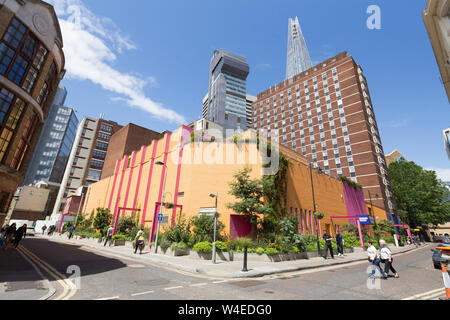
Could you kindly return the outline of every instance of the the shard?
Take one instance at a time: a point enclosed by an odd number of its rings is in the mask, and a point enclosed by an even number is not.
[[[312,67],[312,63],[309,54],[304,37],[303,36],[298,19],[296,16],[295,20],[289,18],[288,44],[287,51],[287,63],[286,80]]]

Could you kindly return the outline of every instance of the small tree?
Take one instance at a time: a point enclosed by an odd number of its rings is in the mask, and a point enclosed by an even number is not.
[[[94,226],[94,228],[98,229],[102,235],[102,237],[105,236],[106,230],[111,223],[113,218],[111,214],[110,215],[110,210],[105,208],[97,208],[97,213],[95,217],[93,222]]]
[[[264,188],[262,180],[254,180],[250,179],[251,168],[246,167],[242,170],[237,172],[234,176],[234,180],[230,184],[231,190],[229,193],[240,201],[231,204],[227,204],[227,207],[239,214],[241,214],[249,218],[253,225],[252,238],[255,238],[257,219],[259,214],[263,215],[273,211],[270,205],[264,202]]]
[[[202,242],[206,241],[211,242],[213,241],[214,225],[214,217],[202,215],[203,216],[193,218],[191,222],[193,226],[193,232],[197,243],[198,242]],[[218,220],[217,223],[217,230],[216,236],[217,236],[216,240],[221,241],[225,240],[221,234],[225,227],[223,223]]]

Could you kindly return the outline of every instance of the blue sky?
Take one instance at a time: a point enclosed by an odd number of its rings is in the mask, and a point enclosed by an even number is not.
[[[450,180],[449,161],[444,150],[442,130],[450,126],[450,109],[430,42],[422,18],[426,0],[368,1],[363,0],[279,1],[228,0],[164,1],[130,0],[126,2],[115,0],[51,0],[60,18],[65,46],[68,74],[62,82],[69,92],[66,104],[75,108],[80,119],[85,115],[96,117],[105,112],[105,118],[124,124],[131,122],[158,131],[175,130],[181,121],[189,122],[200,117],[202,100],[207,91],[209,62],[214,49],[226,49],[246,57],[251,68],[248,80],[248,93],[255,95],[285,79],[288,18],[298,16],[313,61],[317,63],[346,50],[363,69],[367,79],[385,152],[398,149],[409,159],[427,168],[437,169],[443,179]],[[366,26],[368,6],[374,4],[381,8],[381,30],[369,30]]]

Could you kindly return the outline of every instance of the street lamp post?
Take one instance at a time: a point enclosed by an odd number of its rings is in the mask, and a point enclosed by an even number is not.
[[[210,198],[211,197],[215,198],[215,205],[214,224],[213,245],[212,252],[212,261],[215,265],[216,261],[216,238],[217,226],[218,214],[217,210],[218,200],[218,193],[214,194],[210,194]]]
[[[312,188],[313,206],[314,209],[313,216],[316,210],[316,205],[315,200],[314,189],[312,173],[312,165],[310,162],[310,170],[311,184]],[[316,223],[316,229],[317,243],[318,253],[319,257],[321,255],[320,248],[319,236],[318,227],[318,223]]]
[[[165,169],[165,174],[162,194],[162,198],[161,202],[160,207],[158,218],[157,228],[155,244],[155,254],[157,253],[158,247],[158,239],[159,235],[160,223],[159,216],[162,215],[162,208],[164,204],[164,196],[166,181],[168,168],[164,162],[159,161],[154,164],[164,166],[166,170]]]

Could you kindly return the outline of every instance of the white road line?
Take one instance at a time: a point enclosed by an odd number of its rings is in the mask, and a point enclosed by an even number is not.
[[[181,286],[178,286],[174,287],[164,288],[164,290],[171,290],[175,289],[184,288]]]
[[[147,294],[154,293],[154,291],[146,291],[148,292],[143,292],[139,293],[131,294],[131,296],[138,296]]]
[[[223,280],[219,281],[214,281],[213,283],[215,284],[228,282],[230,280]]]
[[[197,283],[199,284],[195,284],[189,285],[192,287],[196,287],[203,286],[207,285],[207,283]]]
[[[401,299],[404,300],[409,300],[420,299],[425,296],[435,294],[439,292],[440,294],[443,290],[445,294],[445,288],[441,288],[439,289],[431,290],[431,291],[420,294],[415,295],[407,298]]]
[[[116,296],[114,297],[105,298],[97,299],[95,300],[108,300],[119,299],[119,296]]]
[[[425,296],[420,298],[420,300],[429,300],[443,296],[445,296],[445,290],[442,291],[431,295]]]

